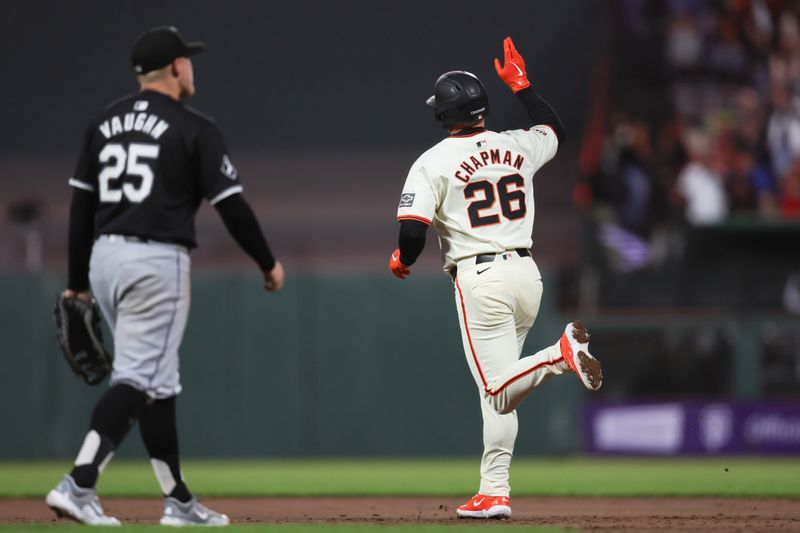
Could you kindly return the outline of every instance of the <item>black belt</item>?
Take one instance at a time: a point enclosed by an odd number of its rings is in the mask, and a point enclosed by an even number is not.
[[[490,254],[480,254],[475,257],[475,264],[481,264],[486,263],[493,262],[498,254],[499,253],[492,253]],[[527,249],[519,248],[514,250],[520,257],[531,257],[531,252]],[[457,266],[453,266],[449,271],[449,273],[452,279],[455,280],[457,273]],[[506,253],[504,252],[500,252],[499,254]]]

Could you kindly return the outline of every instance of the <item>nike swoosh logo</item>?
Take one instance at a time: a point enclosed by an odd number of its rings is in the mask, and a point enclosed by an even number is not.
[[[392,261],[397,261],[399,258],[399,256],[395,254],[391,254],[393,255],[391,257]]]
[[[492,267],[488,267],[483,270],[478,270],[477,273],[479,275],[489,270]]]
[[[511,62],[511,63],[517,70],[520,76],[523,76],[524,74],[523,72],[515,63]]]
[[[479,500],[475,500],[474,502],[474,506],[477,506],[481,504],[485,499],[486,498],[482,498]]]
[[[207,520],[208,518],[208,513],[203,511],[195,510],[197,511],[195,511],[198,517],[202,520]]]

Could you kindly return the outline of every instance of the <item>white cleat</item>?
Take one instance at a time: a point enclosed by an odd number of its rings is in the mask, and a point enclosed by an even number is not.
[[[562,356],[567,364],[578,376],[585,387],[593,392],[602,387],[603,375],[600,362],[591,355],[588,349],[589,333],[580,321],[576,321],[567,325],[559,343]]]
[[[65,475],[55,488],[46,495],[46,503],[56,514],[60,518],[68,518],[84,524],[95,526],[121,526],[120,521],[116,518],[105,515],[95,489],[78,487],[70,475]]]
[[[227,526],[230,522],[228,516],[209,509],[198,501],[194,496],[189,502],[183,503],[176,499],[171,497],[166,497],[164,514],[160,521],[160,525],[177,527],[188,526]]]

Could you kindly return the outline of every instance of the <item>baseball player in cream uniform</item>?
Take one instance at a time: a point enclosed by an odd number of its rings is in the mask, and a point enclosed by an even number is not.
[[[403,280],[424,248],[426,232],[431,224],[438,233],[445,270],[452,278],[466,359],[480,393],[484,444],[479,492],[456,512],[461,518],[507,518],[511,516],[509,470],[518,426],[516,408],[536,387],[551,376],[575,372],[587,389],[598,390],[603,382],[600,363],[588,353],[588,330],[578,321],[568,324],[560,340],[532,355],[521,357],[524,341],[538,314],[542,293],[541,275],[530,253],[534,215],[533,179],[537,171],[554,157],[565,132],[562,123],[550,106],[529,86],[524,61],[509,37],[504,40],[504,65],[495,59],[496,72],[520,99],[528,113],[532,128],[492,133],[484,127],[489,101],[484,87],[475,75],[461,71],[447,72],[436,81],[433,96],[427,100],[440,124],[449,131],[449,136],[423,154],[413,165],[405,182],[397,214],[400,225],[399,247],[391,255],[390,270]]]

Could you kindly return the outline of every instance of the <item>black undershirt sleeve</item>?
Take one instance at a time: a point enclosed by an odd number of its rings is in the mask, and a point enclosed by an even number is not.
[[[554,109],[548,103],[544,101],[532,87],[528,87],[515,93],[528,113],[533,125],[547,125],[552,127],[557,137],[560,144],[564,142],[566,132],[563,124]]]
[[[400,260],[404,265],[409,266],[413,265],[421,254],[425,245],[428,225],[422,222],[415,220],[402,220],[400,223],[399,244],[400,254]]]
[[[241,194],[234,194],[218,202],[215,206],[230,234],[239,245],[258,265],[262,271],[269,272],[275,267],[275,260],[268,245],[255,215],[250,207]]]
[[[77,188],[73,188],[73,193],[70,210],[68,240],[68,289],[78,292],[89,290],[89,265],[94,236],[94,220],[97,203],[96,195],[92,192]]]

